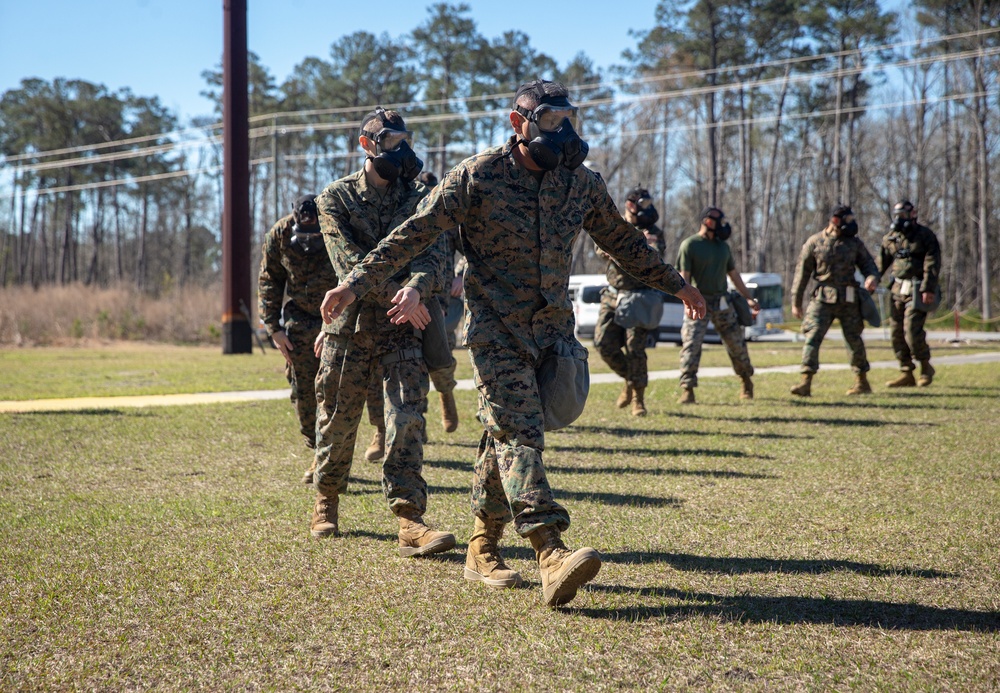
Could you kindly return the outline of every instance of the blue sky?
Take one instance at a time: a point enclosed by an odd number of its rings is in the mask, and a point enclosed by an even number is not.
[[[211,114],[211,105],[198,94],[206,87],[200,73],[220,64],[223,38],[223,0],[0,0],[0,92],[17,87],[23,78],[78,78],[115,88],[130,87],[137,95],[156,96],[185,121],[193,116]],[[398,37],[425,22],[431,2],[392,0],[369,2],[365,0],[248,0],[248,42],[280,84],[306,56],[328,57],[329,46],[340,37],[361,30]],[[514,28],[529,35],[533,47],[564,65],[581,50],[600,68],[621,62],[621,52],[635,44],[628,31],[652,26],[657,0],[586,0],[506,3],[498,0],[467,0],[480,33],[492,39]]]

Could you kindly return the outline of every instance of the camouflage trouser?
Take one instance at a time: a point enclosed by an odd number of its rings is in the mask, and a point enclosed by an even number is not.
[[[506,523],[513,520],[515,529],[522,537],[543,526],[555,526],[564,532],[569,526],[569,513],[556,502],[546,476],[542,460],[544,445],[544,418],[535,375],[537,359],[515,350],[510,345],[498,344],[470,346],[475,382],[479,392],[479,410],[477,416],[485,428],[479,445],[471,495],[472,513],[485,520]]]
[[[927,312],[914,309],[914,302],[910,296],[902,296],[894,293],[891,300],[890,317],[889,324],[893,349],[902,371],[913,371],[915,367],[914,360],[921,362],[930,360],[930,349],[926,340],[925,324],[927,317]]]
[[[864,326],[859,304],[854,302],[825,303],[813,297],[806,311],[802,325],[802,331],[805,338],[802,361],[801,373],[815,374],[819,368],[819,352],[821,344],[834,319],[840,321],[847,347],[851,355],[851,367],[855,374],[866,373],[870,368],[866,355],[866,349],[861,336]]]
[[[685,388],[697,387],[697,374],[700,364],[703,342],[709,321],[711,321],[725,346],[735,373],[742,378],[752,376],[754,372],[746,345],[743,326],[739,325],[734,308],[727,303],[726,308],[720,309],[721,297],[706,298],[706,313],[704,318],[696,320],[690,318],[685,314],[681,329],[682,345],[680,356],[680,385]]]
[[[606,292],[602,292],[600,308],[594,335],[594,344],[602,358],[616,374],[637,387],[645,388],[648,383],[646,344],[647,338],[651,331],[641,327],[626,329],[614,322],[617,299]]]
[[[451,366],[443,368],[429,371],[429,375],[435,389],[440,393],[449,393],[453,391],[457,384],[455,377],[457,362],[453,358]],[[447,330],[447,339],[449,348],[453,353],[456,347],[456,336],[454,330]],[[448,306],[447,302],[448,298],[440,299],[442,304],[442,310],[446,311]]]
[[[411,336],[401,339],[369,332],[360,332],[348,337],[325,335],[318,384],[318,413],[315,485],[322,494],[344,493],[347,488],[357,431],[372,377],[380,378],[385,409],[386,451],[383,466],[383,489],[391,510],[398,515],[423,515],[426,510],[427,485],[422,476],[424,414],[427,408],[428,377],[417,339]]]
[[[286,335],[295,348],[289,352],[290,363],[286,362],[285,374],[291,388],[290,400],[296,409],[301,433],[308,448],[315,448],[317,409],[317,401],[315,383],[321,360],[315,356],[313,345],[322,328],[322,320],[318,317],[314,320],[289,320],[284,327]]]

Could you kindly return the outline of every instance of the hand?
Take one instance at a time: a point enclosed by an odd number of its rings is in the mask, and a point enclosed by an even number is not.
[[[690,284],[686,284],[682,289],[675,294],[676,297],[682,300],[685,305],[685,314],[692,319],[703,319],[706,313],[706,304],[704,299],[699,290]]]
[[[294,350],[294,346],[284,331],[280,330],[273,333],[271,336],[272,341],[276,347],[282,354],[286,361],[291,365],[290,352]]]
[[[869,277],[865,279],[864,286],[866,290],[870,293],[875,293],[877,286],[877,280],[873,277]]]
[[[461,297],[464,290],[464,275],[459,275],[454,277],[450,289],[450,296],[456,298]]]
[[[797,305],[792,305],[791,310],[793,317],[797,319],[801,319],[803,315],[801,307]]]
[[[321,315],[325,323],[329,324],[336,318],[340,316],[347,307],[357,299],[356,294],[345,286],[339,286],[327,292],[321,306]]]
[[[760,304],[758,300],[754,298],[750,298],[751,299],[747,299],[751,309],[752,316],[755,320],[759,314],[761,310]]]
[[[386,312],[392,323],[398,326],[407,322],[419,329],[424,329],[430,321],[430,314],[426,307],[420,303],[420,294],[418,290],[412,287],[404,287],[398,291],[391,301],[395,306]]]
[[[924,304],[928,306],[933,305],[934,301],[936,297],[934,292],[928,292],[924,291],[926,292],[921,292],[921,299]]]
[[[323,346],[325,339],[325,334],[321,330],[314,341],[313,347],[313,351],[316,358],[321,358]]]

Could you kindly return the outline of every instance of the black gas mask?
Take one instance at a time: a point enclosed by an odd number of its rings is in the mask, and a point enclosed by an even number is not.
[[[725,242],[731,237],[732,231],[731,225],[725,219],[724,213],[717,208],[709,207],[704,210],[701,215],[703,222],[706,218],[714,221],[714,228],[708,227],[714,234],[715,239],[721,241]]]
[[[423,168],[423,163],[412,149],[412,133],[389,121],[385,115],[386,111],[379,107],[362,122],[361,135],[367,137],[375,142],[377,155],[373,157],[369,156],[376,174],[391,184],[398,179],[408,182],[414,180]],[[375,134],[365,132],[366,123],[377,118],[384,127]]]
[[[648,229],[653,227],[659,218],[658,212],[653,204],[653,200],[646,189],[638,187],[630,192],[626,199],[634,205],[635,226],[641,229]]]
[[[893,222],[891,227],[894,232],[900,233],[909,238],[916,232],[916,225],[912,217],[913,205],[905,201],[895,205],[893,212]]]
[[[851,208],[845,205],[839,205],[832,210],[831,215],[831,222],[837,230],[840,237],[849,238],[857,236],[858,232],[858,226]]]
[[[292,228],[292,235],[290,243],[292,247],[305,254],[311,255],[325,250],[325,246],[320,229],[316,204],[313,196],[307,195],[297,199],[293,209],[295,221]]]
[[[514,109],[528,120],[530,141],[522,140],[527,146],[529,154],[537,166],[543,170],[551,171],[562,165],[571,170],[575,169],[583,163],[589,152],[589,146],[577,133],[574,123],[579,124],[577,107],[571,105],[566,97],[541,96],[539,105],[532,111],[515,104]]]

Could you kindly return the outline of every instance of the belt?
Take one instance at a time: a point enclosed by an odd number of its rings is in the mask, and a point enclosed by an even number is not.
[[[420,360],[423,356],[422,349],[413,347],[408,348],[387,354],[381,357],[379,363],[383,366],[391,365],[404,360]]]

